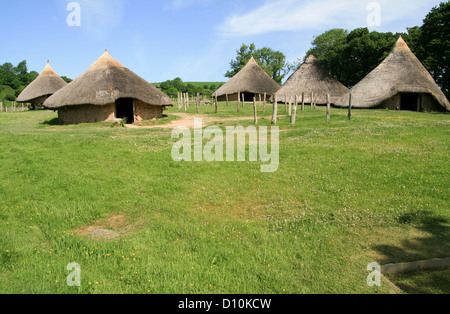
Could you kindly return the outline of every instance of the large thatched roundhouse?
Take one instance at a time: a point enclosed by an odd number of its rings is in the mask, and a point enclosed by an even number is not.
[[[350,90],[352,97],[352,107],[357,108],[374,108],[398,110],[423,111],[441,111],[450,110],[450,104],[446,97],[430,74],[419,60],[412,52],[402,37],[400,37],[388,57],[374,70]],[[337,105],[341,107],[349,107],[349,93],[338,100]]]
[[[49,61],[47,61],[47,65],[37,78],[26,87],[17,98],[17,102],[22,103],[31,103],[35,107],[41,107],[45,100],[59,90],[67,85],[67,84],[51,67]]]
[[[44,102],[44,107],[53,110],[58,110],[59,124],[70,124],[87,123],[108,121],[113,122],[126,118],[128,123],[132,123],[162,117],[164,107],[173,105],[171,99],[152,85],[131,71],[113,58],[106,51],[86,72]]]
[[[310,55],[295,73],[294,72],[276,94],[279,101],[284,102],[289,102],[289,100],[296,96],[302,96],[304,93],[304,103],[312,103],[311,96],[312,94],[313,96],[315,104],[322,105],[327,104],[327,95],[330,95],[330,102],[333,103],[349,91],[344,85],[335,79],[318,63],[314,55]]]
[[[235,101],[238,99],[238,94],[240,94],[241,100],[252,101],[254,97],[258,98],[266,94],[267,98],[270,98],[280,87],[258,64],[254,58],[252,57],[245,67],[215,92],[214,91],[213,96],[218,98],[219,101],[225,101],[228,94],[228,100]]]

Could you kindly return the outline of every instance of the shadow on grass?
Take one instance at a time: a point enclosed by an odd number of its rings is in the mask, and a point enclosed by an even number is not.
[[[405,239],[400,241],[399,245],[376,245],[372,247],[386,258],[379,260],[379,264],[399,263],[450,257],[450,228],[449,219],[437,216],[429,212],[420,212],[418,213],[409,213],[400,217],[400,224],[409,224],[421,232],[420,236]],[[408,293],[450,293],[450,269],[440,271],[429,271],[408,273],[392,276],[392,281],[396,284],[403,290]]]
[[[409,294],[450,294],[450,270],[445,270],[443,271],[436,271],[414,272],[406,273],[393,276],[389,276],[389,279],[397,285],[400,289]]]
[[[52,118],[54,119],[47,120],[43,122],[42,121],[39,125],[42,127],[51,126],[57,126],[59,125],[58,118]]]

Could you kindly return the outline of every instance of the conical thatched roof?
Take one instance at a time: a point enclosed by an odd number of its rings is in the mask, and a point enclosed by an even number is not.
[[[244,93],[262,94],[267,93],[267,95],[273,95],[280,87],[258,64],[254,58],[252,57],[245,67],[214,93],[213,96],[219,97],[226,94],[231,95],[235,94],[239,92]]]
[[[68,106],[87,105],[96,105],[100,106],[112,104],[119,98],[131,98],[139,100],[150,105],[159,106],[173,106],[172,102],[170,98],[155,87],[137,75],[113,58],[106,52],[96,61],[92,65],[88,70],[64,88],[60,90],[51,97],[44,103],[44,107],[51,109],[55,109]]]
[[[67,84],[51,67],[48,60],[45,68],[39,76],[24,89],[17,99],[17,102],[33,102],[33,100],[40,98],[44,96],[48,96],[53,94],[59,90],[67,85]]]
[[[352,99],[352,106],[356,108],[373,108],[378,106],[386,100],[391,98],[399,93],[426,93],[432,95],[435,100],[442,106],[450,111],[450,106],[449,102],[444,94],[440,89],[431,75],[410,49],[402,37],[400,37],[388,57],[374,70],[369,74],[359,83],[351,89]],[[338,102],[337,105],[343,107],[348,107],[349,101],[349,94],[345,94]]]
[[[350,90],[335,79],[318,63],[316,58],[311,54],[294,74],[289,78],[276,94],[279,101],[285,101],[285,96],[291,97],[296,95],[300,96],[305,92],[305,103],[311,103],[311,93],[313,92],[316,96],[316,104],[326,104],[327,102],[326,96],[330,94],[330,100],[332,103],[338,98],[342,96]]]

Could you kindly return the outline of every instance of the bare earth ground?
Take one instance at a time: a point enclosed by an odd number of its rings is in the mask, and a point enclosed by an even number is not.
[[[144,129],[165,128],[172,129],[178,127],[182,127],[184,126],[193,129],[194,127],[194,119],[198,118],[202,120],[204,127],[214,123],[215,122],[231,121],[252,120],[254,117],[238,117],[224,118],[212,117],[208,115],[194,115],[186,113],[174,113],[173,115],[177,116],[182,118],[170,122],[170,123],[159,125],[149,126],[145,126],[127,125],[125,126],[131,129]]]

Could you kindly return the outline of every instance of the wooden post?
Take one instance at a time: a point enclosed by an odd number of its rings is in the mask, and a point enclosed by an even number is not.
[[[267,93],[264,93],[264,98],[263,107],[265,113],[266,111],[266,105],[267,97]]]
[[[331,107],[329,99],[329,95],[327,93],[327,124],[329,124],[331,119]]]
[[[275,125],[277,124],[278,107],[278,102],[276,94],[274,97],[273,111],[272,124],[276,124]]]
[[[288,112],[288,105],[287,94],[285,94],[285,100],[284,98],[285,108],[285,112]]]
[[[256,97],[255,96],[253,101],[254,113],[254,122],[256,126],[258,124],[257,109],[256,101]]]
[[[228,108],[229,104],[228,93],[227,95],[226,93],[226,105]]]
[[[237,99],[237,111],[239,114],[240,110],[240,92],[238,92]]]
[[[305,92],[303,92],[302,95],[302,111],[306,110],[305,109]]]
[[[293,112],[291,118],[291,124],[294,125],[296,124],[296,118],[298,103],[298,99],[296,94],[295,98]]]
[[[292,117],[292,96],[289,96],[289,112],[288,112],[290,117]]]
[[[313,98],[314,94],[315,93],[311,92],[311,102],[310,105],[312,111],[313,109]]]
[[[187,105],[188,109],[190,107],[189,100],[189,93],[186,93],[186,97]]]
[[[216,93],[215,98],[215,113],[218,113],[218,98]]]
[[[200,108],[200,94],[198,91],[197,96],[197,114],[199,114]]]
[[[349,106],[348,115],[348,119],[351,120],[352,118],[352,95],[350,92],[349,97]]]
[[[240,94],[242,95],[242,106],[244,109],[245,105],[245,93]]]
[[[259,105],[262,105],[262,99],[261,94],[257,94],[259,95]]]

